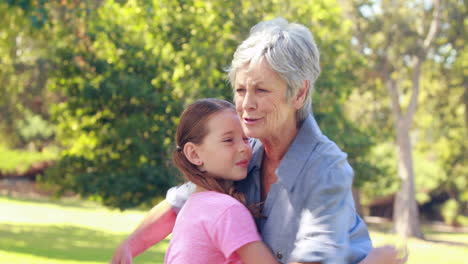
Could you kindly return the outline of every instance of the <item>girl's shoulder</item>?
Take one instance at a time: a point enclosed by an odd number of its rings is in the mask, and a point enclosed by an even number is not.
[[[201,203],[205,204],[206,206],[210,206],[229,207],[239,205],[243,206],[242,203],[233,197],[229,195],[218,192],[212,191],[206,191],[202,192],[194,193],[189,198],[192,202]]]
[[[186,219],[196,220],[205,225],[210,225],[217,221],[217,219],[232,218],[241,218],[246,217],[243,215],[250,215],[250,213],[246,207],[242,203],[231,196],[212,191],[193,193],[178,215]]]

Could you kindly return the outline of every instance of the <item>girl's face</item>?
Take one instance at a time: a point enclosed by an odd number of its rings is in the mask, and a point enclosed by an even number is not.
[[[225,110],[214,114],[208,119],[207,124],[208,133],[200,144],[196,146],[196,151],[201,162],[200,169],[208,172],[217,177],[228,180],[240,180],[245,178],[247,174],[247,167],[252,155],[252,151],[249,142],[242,129],[238,115],[233,110]]]

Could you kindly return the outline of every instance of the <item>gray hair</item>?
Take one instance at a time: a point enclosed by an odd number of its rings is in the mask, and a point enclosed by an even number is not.
[[[234,87],[237,72],[240,68],[249,63],[259,63],[264,57],[270,66],[288,85],[287,98],[289,99],[296,95],[299,90],[304,85],[304,81],[308,81],[307,93],[305,102],[302,108],[298,110],[296,114],[297,122],[301,122],[306,119],[311,110],[312,105],[311,96],[314,90],[314,84],[320,73],[319,51],[315,43],[311,33],[304,25],[293,23],[289,23],[285,18],[277,18],[272,20],[261,22],[252,27],[248,38],[241,43],[234,54],[231,65],[228,69],[228,75],[230,83]]]

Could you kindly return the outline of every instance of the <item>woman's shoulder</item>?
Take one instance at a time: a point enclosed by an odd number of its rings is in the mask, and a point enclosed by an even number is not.
[[[311,164],[318,165],[323,173],[327,173],[330,171],[338,169],[349,166],[348,157],[347,153],[340,149],[340,147],[333,141],[324,135],[322,135],[316,147],[311,154],[311,158],[308,163]]]
[[[348,189],[352,182],[354,176],[354,172],[347,158],[347,154],[338,147],[336,143],[323,136],[309,157],[308,157],[304,167],[302,170],[303,174],[303,184],[311,188],[320,188],[328,186],[331,188],[343,188],[344,190]]]

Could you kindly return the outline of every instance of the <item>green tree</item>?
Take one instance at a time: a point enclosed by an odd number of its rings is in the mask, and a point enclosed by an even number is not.
[[[171,1],[129,0],[125,1],[63,1],[57,2],[13,1],[14,7],[31,10],[35,18],[30,23],[49,30],[47,45],[41,49],[47,52],[51,70],[48,76],[46,89],[57,97],[59,103],[48,106],[56,126],[56,138],[64,149],[58,163],[47,175],[48,180],[60,185],[62,191],[71,190],[85,196],[97,197],[106,205],[123,209],[143,203],[164,194],[167,188],[175,183],[175,169],[171,166],[169,153],[174,149],[173,137],[178,117],[184,106],[197,98],[206,97],[231,98],[231,89],[224,78],[224,68],[229,65],[236,47],[248,34],[250,27],[260,21],[280,16],[309,26],[321,50],[322,74],[317,83],[313,111],[324,131],[349,153],[350,160],[356,171],[356,184],[359,185],[370,177],[374,168],[365,158],[372,142],[367,133],[347,118],[343,107],[352,90],[357,86],[354,71],[362,62],[351,48],[350,21],[344,19],[336,1],[315,1],[311,3],[304,1]]]
[[[53,129],[50,123],[47,105],[55,100],[54,96],[45,88],[51,67],[47,52],[47,40],[50,32],[48,27],[39,27],[38,21],[29,18],[34,17],[37,13],[27,1],[20,1],[22,6],[14,1],[0,2],[0,15],[2,19],[0,23],[2,30],[0,34],[0,61],[2,66],[0,70],[0,95],[0,112],[2,116],[0,123],[0,132],[2,136],[2,143],[11,147],[23,147],[28,144],[34,149],[43,145],[45,141],[51,140],[53,133]]]
[[[447,213],[456,216],[460,214],[468,215],[468,165],[466,161],[468,154],[468,143],[466,139],[468,132],[468,83],[466,71],[468,67],[468,50],[465,44],[468,37],[467,32],[468,24],[466,19],[468,9],[465,1],[453,0],[445,2],[445,7],[443,11],[443,29],[437,42],[437,50],[438,60],[434,62],[428,67],[433,71],[427,78],[429,82],[437,84],[437,89],[433,89],[422,99],[428,110],[426,124],[430,124],[425,131],[424,136],[430,139],[429,144],[424,147],[437,158],[437,162],[444,172],[444,179],[439,188],[433,191],[434,196],[446,194],[450,200],[447,201],[448,205],[443,207],[454,211]],[[446,220],[454,224],[458,222],[457,217]]]
[[[410,137],[410,131],[417,108],[420,89],[421,68],[434,45],[434,41],[439,31],[441,3],[437,0],[431,3],[412,1],[408,2],[390,1],[375,2],[371,1],[353,1],[354,17],[356,28],[356,39],[363,55],[368,57],[373,72],[377,78],[387,90],[391,105],[391,111],[394,122],[398,160],[398,174],[401,181],[401,187],[397,193],[394,208],[394,219],[397,232],[401,235],[406,237],[411,236],[422,237],[419,225],[418,209],[415,198],[414,183],[414,174],[412,148]]]
[[[164,194],[167,189],[175,183],[175,170],[171,167],[169,154],[174,148],[172,141],[179,115],[185,104],[199,97],[226,97],[231,92],[224,78],[223,67],[227,66],[238,36],[233,30],[247,30],[233,26],[237,23],[244,24],[232,13],[223,12],[227,5],[218,2],[190,1],[107,1],[101,5],[84,1],[80,3],[73,2],[64,7],[51,6],[48,12],[59,14],[51,21],[57,31],[53,49],[55,64],[60,66],[54,72],[49,88],[65,96],[66,100],[52,109],[58,127],[57,136],[65,149],[58,164],[48,175],[48,180],[60,184],[62,191],[71,190],[86,196],[98,197],[106,205],[123,209],[137,205]],[[233,5],[232,9],[240,9]]]

